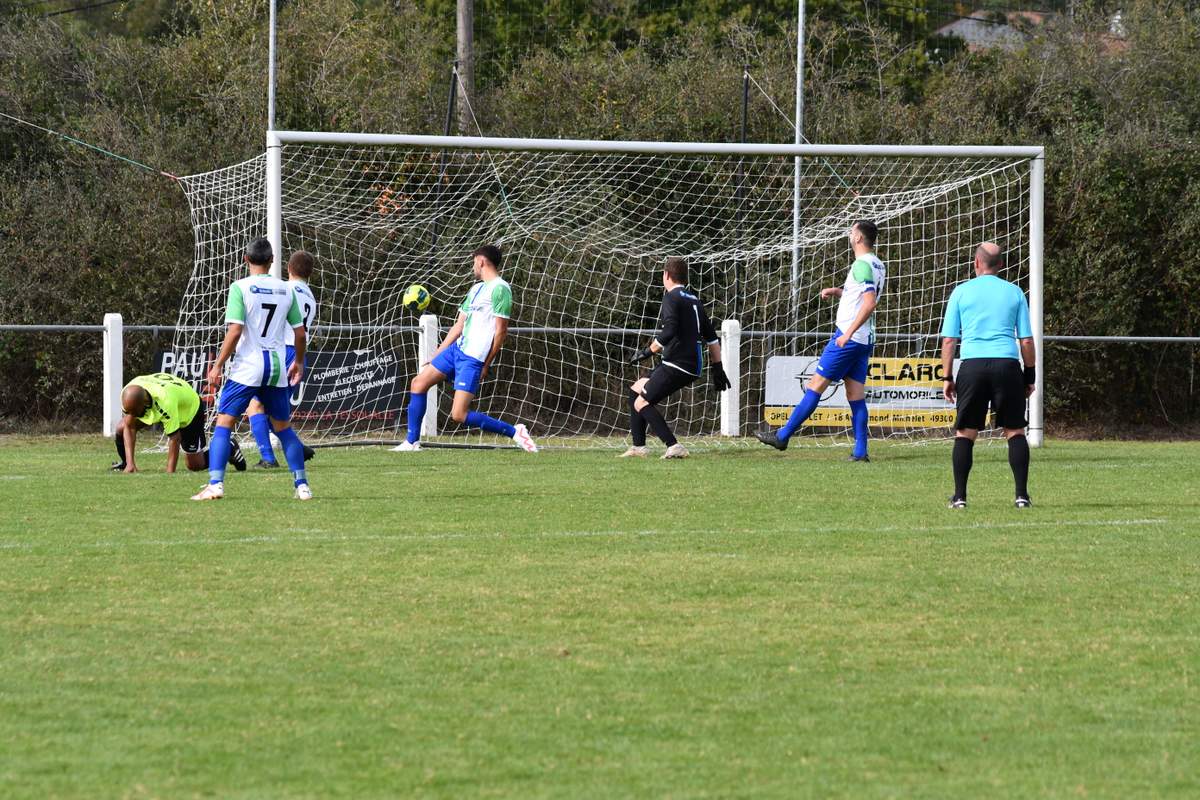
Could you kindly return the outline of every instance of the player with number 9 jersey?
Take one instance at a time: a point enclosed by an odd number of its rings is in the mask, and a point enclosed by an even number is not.
[[[291,289],[300,310],[302,322],[306,333],[307,348],[311,350],[314,339],[315,326],[318,309],[318,302],[308,282],[315,269],[315,260],[311,254],[302,250],[293,253],[287,264],[288,277],[287,286]],[[286,360],[289,369],[294,359],[294,330],[290,326],[285,330]],[[292,395],[294,399],[299,391],[299,385],[292,386]]]

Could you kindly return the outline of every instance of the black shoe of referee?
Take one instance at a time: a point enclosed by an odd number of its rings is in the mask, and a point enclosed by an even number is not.
[[[1014,501],[1014,506],[1017,508],[1031,508],[1032,504],[1031,499],[1027,496],[1017,496]]]
[[[773,447],[778,450],[783,451],[787,449],[787,442],[781,442],[774,430],[770,430],[764,431],[760,430],[755,432],[755,437],[762,443]]]
[[[246,471],[247,467],[247,462],[239,444],[237,440],[231,438],[230,443],[230,450],[229,461],[235,468],[237,472]]]
[[[947,507],[951,509],[967,509],[967,502],[965,498],[954,496],[949,499]]]

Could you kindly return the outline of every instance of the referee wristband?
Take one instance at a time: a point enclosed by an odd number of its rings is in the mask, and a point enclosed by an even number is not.
[[[1025,385],[1034,385],[1036,382],[1036,366],[1025,366],[1023,372]]]

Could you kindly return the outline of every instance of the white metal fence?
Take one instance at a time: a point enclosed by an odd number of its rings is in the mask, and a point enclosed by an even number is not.
[[[50,333],[102,333],[103,389],[103,434],[113,436],[121,414],[120,396],[125,380],[123,372],[125,332],[149,333],[156,336],[174,333],[175,325],[124,325],[121,314],[105,314],[102,324],[39,325],[0,324],[0,332],[31,334]],[[740,433],[743,410],[740,401],[742,339],[768,337],[826,339],[829,332],[807,331],[744,331],[737,320],[724,320],[721,331],[723,358],[732,387],[721,395],[720,434],[734,437]],[[1048,342],[1139,344],[1177,344],[1200,345],[1200,337],[1118,336],[1095,335],[1067,336],[1047,335],[1043,339]],[[423,315],[417,326],[393,326],[396,331],[418,332],[418,344],[414,369],[430,358],[437,346],[441,335],[438,318],[432,315]],[[652,330],[549,328],[512,327],[512,333],[569,333],[609,334],[616,336],[653,334]],[[437,436],[437,395],[434,387],[422,431],[423,436]],[[897,338],[916,339],[937,338],[937,333],[925,334],[903,334]]]

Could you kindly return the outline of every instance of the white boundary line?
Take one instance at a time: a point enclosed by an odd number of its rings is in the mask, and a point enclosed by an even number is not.
[[[307,532],[294,529],[298,535],[279,534],[224,538],[186,538],[131,541],[113,540],[82,543],[62,547],[50,542],[0,542],[0,550],[69,549],[127,549],[135,547],[174,547],[273,544],[305,544],[370,542],[374,541],[409,542],[468,539],[558,539],[608,537],[691,536],[787,534],[825,534],[845,532],[856,532],[868,534],[889,533],[934,533],[970,531],[974,530],[1097,527],[1138,527],[1168,524],[1172,520],[1155,518],[1124,520],[1072,520],[958,524],[914,527],[898,525],[864,529],[860,526],[840,525],[804,527],[785,529],[761,529],[621,530],[552,531],[536,533],[516,533],[494,532],[469,533],[366,534],[362,535],[341,534],[317,530]]]

